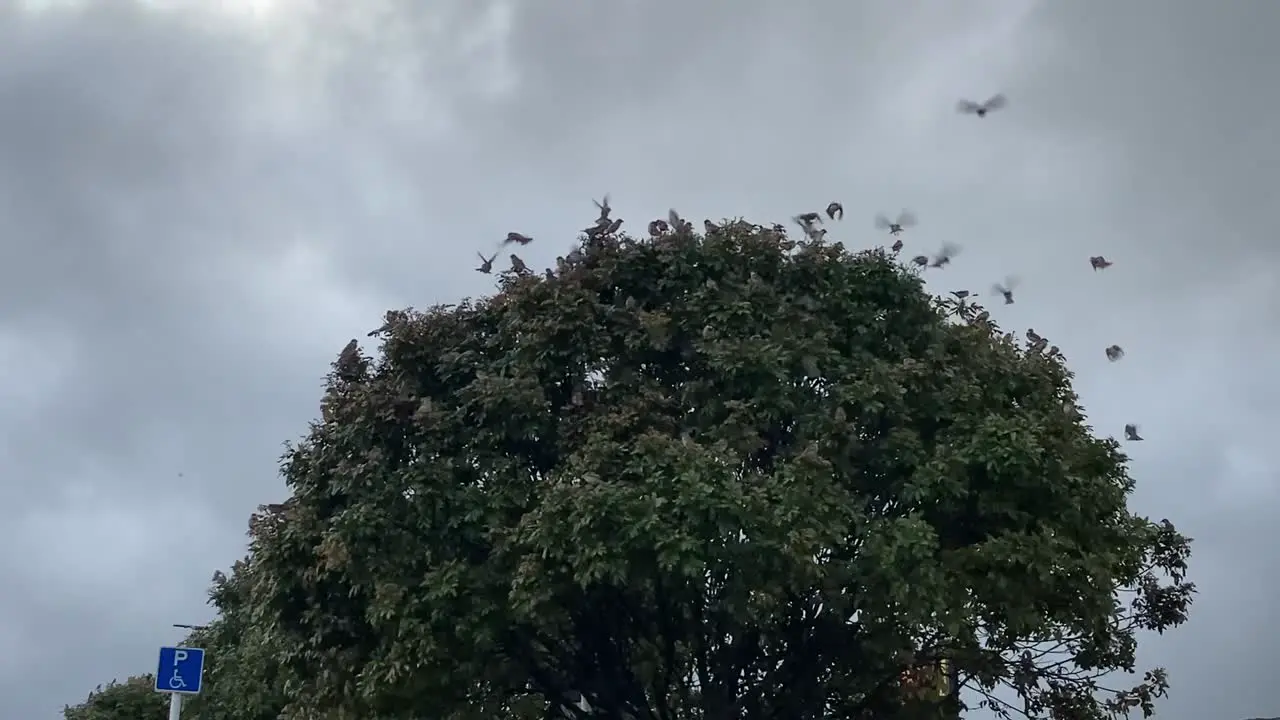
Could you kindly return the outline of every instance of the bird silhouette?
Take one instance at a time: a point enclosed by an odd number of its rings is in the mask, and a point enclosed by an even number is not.
[[[1113,263],[1106,260],[1106,258],[1102,256],[1092,256],[1090,259],[1090,263],[1093,270],[1096,271],[1105,269],[1113,265]]]
[[[916,265],[920,267],[925,267],[930,263],[930,258],[926,255],[918,255],[912,258],[912,262]]]
[[[842,204],[838,202],[831,202],[826,209],[826,213],[829,218],[834,220],[843,218],[844,210]]]
[[[529,270],[524,261],[515,254],[511,254],[510,258],[512,269],[516,274],[521,275],[528,274]]]
[[[509,232],[503,242],[503,246],[511,244],[527,245],[533,241],[531,237],[515,232]]]
[[[958,299],[963,300],[969,297],[972,293],[967,290],[960,290],[958,291],[951,291],[950,295],[952,295]]]
[[[481,273],[485,274],[489,274],[492,272],[493,264],[496,259],[497,253],[495,252],[492,256],[486,257],[481,253],[477,253],[481,260],[481,265],[476,270]]]
[[[883,214],[878,214],[875,219],[875,224],[878,229],[887,230],[893,236],[899,235],[906,229],[915,225],[917,221],[914,215],[910,211],[904,210],[899,215],[896,220],[891,221],[888,217]]]
[[[1044,341],[1044,338],[1035,332],[1033,328],[1028,328],[1026,333],[1027,339],[1030,343],[1036,344]]]
[[[352,381],[357,379],[363,374],[363,366],[359,352],[358,341],[353,338],[342,350],[335,365],[336,372],[339,378],[345,381]]]
[[[610,196],[607,192],[601,201],[593,201],[600,213],[598,222],[606,222],[610,220],[610,214],[612,209],[610,205]]]
[[[649,222],[648,228],[648,232],[651,237],[658,237],[665,233],[670,229],[668,223],[660,219]]]
[[[623,219],[617,217],[609,226],[606,234],[614,234],[618,232],[623,223]]]
[[[1002,108],[1007,105],[1007,99],[1001,94],[997,94],[982,103],[977,103],[967,100],[961,100],[957,106],[957,110],[964,114],[974,114],[981,118],[985,117],[988,113]]]
[[[937,268],[941,268],[949,264],[952,260],[960,251],[960,247],[956,245],[948,243],[944,243],[942,247],[930,262],[929,267]]]
[[[792,219],[805,228],[814,224],[819,224],[823,222],[821,214],[816,212],[806,212],[797,215]]]
[[[705,234],[709,235],[714,233],[721,228],[708,219],[704,219],[704,228]]]
[[[1139,435],[1138,425],[1134,424],[1126,424],[1124,428],[1125,440],[1130,441],[1142,441],[1145,439]]]
[[[1118,345],[1113,344],[1105,349],[1105,354],[1108,360],[1112,362],[1116,362],[1124,357],[1125,351]]]
[[[993,292],[1002,296],[1006,305],[1010,304],[1014,304],[1014,297],[1013,292],[1018,282],[1017,278],[1009,277],[1002,283],[997,283],[992,286]]]
[[[894,253],[900,252],[904,248],[904,243],[901,239],[897,239],[892,245],[891,248]],[[926,260],[927,263],[927,257]]]
[[[595,238],[609,233],[612,226],[611,220],[604,218],[600,218],[592,225],[586,228],[581,231],[590,238]]]

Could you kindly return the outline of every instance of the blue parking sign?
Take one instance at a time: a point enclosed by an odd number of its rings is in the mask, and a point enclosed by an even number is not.
[[[155,691],[166,693],[189,694],[198,694],[201,689],[205,649],[184,647],[161,647],[159,655],[158,668],[155,677]]]

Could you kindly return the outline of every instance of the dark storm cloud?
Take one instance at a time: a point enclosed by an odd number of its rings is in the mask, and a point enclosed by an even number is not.
[[[208,577],[242,553],[245,519],[257,503],[278,500],[285,492],[274,471],[282,442],[299,436],[314,413],[325,365],[348,338],[371,328],[385,307],[457,297],[465,288],[442,274],[415,287],[360,274],[363,252],[414,234],[423,239],[403,257],[418,266],[433,253],[421,212],[385,204],[383,187],[408,184],[380,155],[395,155],[394,131],[412,119],[443,124],[449,113],[398,101],[378,68],[349,54],[329,55],[318,72],[315,43],[278,48],[271,37],[230,18],[110,2],[77,9],[27,13],[6,3],[0,12],[0,365],[6,372],[0,387],[0,574],[0,637],[7,658],[0,666],[0,716],[44,719],[109,677],[149,670],[156,645],[181,638],[168,623],[202,621]],[[431,138],[418,137],[417,156],[430,159]]]
[[[1172,666],[1175,696],[1161,716],[1229,720],[1274,712],[1280,700],[1263,681],[1275,572],[1265,509],[1276,504],[1276,483],[1266,460],[1276,389],[1267,367],[1276,302],[1266,210],[1280,153],[1265,131],[1276,98],[1264,74],[1276,61],[1262,29],[1276,26],[1271,5],[1072,5],[996,0],[950,5],[922,2],[780,4],[748,0],[729,6],[656,0],[573,7],[556,3],[418,3],[372,0],[254,23],[105,2],[88,11],[0,14],[0,365],[7,379],[0,383],[0,572],[0,647],[0,715],[41,718],[110,677],[150,669],[156,645],[178,639],[166,623],[202,621],[206,578],[240,553],[246,513],[286,492],[274,473],[281,442],[298,436],[314,413],[325,364],[347,339],[375,326],[385,307],[456,300],[489,287],[471,268],[474,252],[515,229],[539,238],[526,259],[545,265],[592,216],[589,199],[608,191],[633,231],[674,204],[691,218],[744,214],[771,221],[839,198],[849,214],[831,237],[857,247],[878,241],[870,217],[909,205],[923,221],[906,239],[921,252],[955,240],[966,250],[934,285],[982,290],[1009,273],[1022,276],[1018,305],[996,311],[1010,329],[1036,328],[1068,352],[1092,419],[1104,435],[1139,421],[1150,440],[1132,448],[1140,511],[1173,518],[1199,539],[1195,568],[1204,592],[1190,627],[1149,644],[1146,659]],[[1007,90],[1011,108],[982,121],[953,113],[959,96],[981,97]],[[1090,273],[1086,257],[1101,251],[1118,262],[1108,273]],[[1101,349],[1117,341],[1131,352],[1122,364],[1107,364]]]

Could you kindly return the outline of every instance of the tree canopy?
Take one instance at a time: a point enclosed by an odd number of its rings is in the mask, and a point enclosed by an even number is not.
[[[213,592],[222,616],[208,639],[227,649],[208,685],[226,714],[195,717],[398,718],[599,717],[655,720],[944,717],[957,712],[957,684],[999,713],[1084,720],[1151,710],[1168,683],[1159,668],[1131,677],[1138,633],[1183,623],[1194,590],[1184,577],[1190,544],[1167,521],[1151,522],[1126,507],[1134,486],[1118,444],[1088,427],[1061,352],[1043,342],[1020,344],[968,298],[942,300],[927,292],[919,273],[882,248],[856,253],[820,239],[796,242],[777,230],[733,220],[704,235],[679,227],[642,241],[619,235],[586,239],[546,275],[504,272],[496,295],[456,305],[388,313],[377,354],[347,356],[331,377],[318,420],[282,461],[292,498],[254,517],[249,555]]]
[[[154,675],[131,676],[125,682],[112,682],[105,686],[100,686],[90,693],[85,701],[77,705],[64,707],[64,720],[168,720],[168,701],[167,696],[154,692]]]

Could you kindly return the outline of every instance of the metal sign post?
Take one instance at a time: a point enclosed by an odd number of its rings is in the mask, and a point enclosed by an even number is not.
[[[170,697],[169,720],[180,720],[183,696],[198,694],[201,689],[205,650],[199,648],[177,647],[161,647],[154,686],[155,692],[168,693]]]

